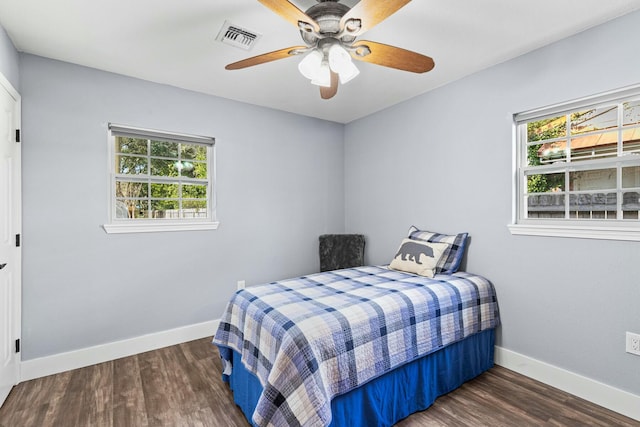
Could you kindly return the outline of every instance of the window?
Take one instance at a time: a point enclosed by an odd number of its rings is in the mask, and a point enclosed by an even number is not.
[[[570,103],[515,115],[515,147],[514,218],[510,229],[513,234],[542,235],[630,240],[640,240],[640,85]]]
[[[109,233],[214,229],[219,225],[215,219],[214,174],[214,138],[171,133],[109,124],[110,177],[109,222],[103,228]]]

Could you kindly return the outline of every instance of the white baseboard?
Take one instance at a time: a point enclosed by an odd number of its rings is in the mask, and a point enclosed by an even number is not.
[[[588,401],[634,419],[640,421],[640,396],[618,389],[597,381],[549,364],[509,350],[496,346],[494,360],[496,364],[579,397]]]
[[[22,361],[20,365],[20,381],[25,381],[100,363],[149,351],[197,339],[213,336],[219,323],[219,319],[150,334],[119,341],[34,359]]]

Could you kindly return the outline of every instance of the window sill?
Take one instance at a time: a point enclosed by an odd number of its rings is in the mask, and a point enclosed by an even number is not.
[[[137,223],[105,224],[102,226],[107,234],[139,233],[158,232],[183,231],[214,230],[218,228],[220,222],[216,221],[214,222],[197,222],[177,223],[173,222],[169,223]]]
[[[592,239],[635,241],[640,241],[640,228],[636,227],[600,227],[586,226],[564,225],[549,225],[527,224],[510,224],[508,227],[512,235],[548,236],[555,237],[581,238]]]

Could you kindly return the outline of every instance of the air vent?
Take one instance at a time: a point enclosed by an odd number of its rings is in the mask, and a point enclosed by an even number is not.
[[[221,42],[246,50],[252,49],[262,35],[256,32],[231,23],[226,20],[223,26],[215,39]]]

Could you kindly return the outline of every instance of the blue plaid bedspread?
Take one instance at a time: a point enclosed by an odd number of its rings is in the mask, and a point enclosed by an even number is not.
[[[231,349],[239,353],[246,368],[257,376],[264,388],[252,417],[257,426],[327,426],[331,420],[331,398],[349,391],[399,366],[478,332],[495,327],[500,323],[494,286],[484,277],[463,272],[452,275],[437,275],[432,279],[376,266],[368,266],[316,274],[247,288],[236,293],[228,304],[213,340],[219,347],[226,375],[230,373]]]

